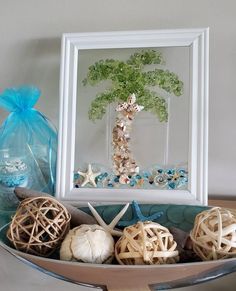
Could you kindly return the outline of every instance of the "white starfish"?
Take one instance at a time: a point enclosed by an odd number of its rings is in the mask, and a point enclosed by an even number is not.
[[[87,172],[85,172],[77,171],[77,173],[84,177],[84,180],[82,184],[81,185],[82,187],[89,183],[93,185],[95,187],[97,187],[97,185],[95,181],[95,178],[101,174],[101,172],[99,172],[93,173],[91,164],[88,164],[88,167]]]
[[[101,226],[107,231],[111,233],[111,235],[116,236],[122,236],[123,232],[119,230],[116,230],[114,229],[116,225],[127,210],[129,206],[129,203],[126,204],[123,208],[111,222],[111,223],[107,225],[95,209],[89,202],[88,205],[88,206],[93,215],[99,224]]]

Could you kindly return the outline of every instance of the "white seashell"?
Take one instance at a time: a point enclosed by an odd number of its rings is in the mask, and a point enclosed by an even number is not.
[[[122,127],[123,127],[125,123],[121,120],[117,121],[116,125],[117,123],[117,126]]]
[[[122,103],[117,105],[119,106],[116,107],[116,111],[120,112],[121,111],[126,110],[128,106],[128,103],[126,102]]]
[[[112,235],[102,227],[96,224],[94,225],[81,225],[69,231],[66,237],[62,243],[60,251],[60,259],[63,260],[71,261],[75,260],[90,263],[107,263],[111,262],[114,256],[114,241]]]
[[[139,112],[144,109],[144,106],[138,105],[139,104],[134,104],[132,107],[132,111],[137,112]]]
[[[135,103],[136,102],[136,98],[135,94],[131,94],[128,98],[128,104],[131,105]]]
[[[142,111],[144,108],[144,106],[138,105],[138,112]]]
[[[119,179],[119,182],[122,184],[129,184],[130,182],[130,180],[128,176],[126,175],[121,175]]]

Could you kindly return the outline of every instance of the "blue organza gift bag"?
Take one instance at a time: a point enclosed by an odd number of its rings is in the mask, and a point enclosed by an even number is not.
[[[16,186],[25,187],[53,194],[54,188],[56,169],[57,133],[55,129],[48,119],[37,110],[33,108],[40,96],[40,90],[32,86],[23,86],[19,87],[6,89],[0,96],[0,107],[10,112],[9,116],[5,120],[0,128],[0,208],[18,203],[13,191]]]

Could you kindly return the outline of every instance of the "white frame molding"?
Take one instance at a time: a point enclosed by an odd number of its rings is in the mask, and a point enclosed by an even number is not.
[[[68,202],[72,204],[80,203],[84,203],[88,201],[99,203],[124,202],[135,200],[148,203],[154,202],[163,203],[192,204],[198,204],[207,205],[207,199],[208,185],[207,181],[208,157],[208,105],[209,59],[209,28],[202,28],[198,29],[183,29],[115,32],[78,33],[64,34],[62,38],[61,65],[60,88],[60,117],[57,173],[57,179],[56,196],[60,199]],[[76,188],[73,187],[75,142],[75,132],[77,92],[77,79],[78,57],[80,50],[117,48],[164,47],[186,46],[190,48],[190,62],[191,66],[190,87],[190,102],[189,115],[190,119],[189,130],[189,190],[141,190],[137,189],[131,190],[116,189]]]

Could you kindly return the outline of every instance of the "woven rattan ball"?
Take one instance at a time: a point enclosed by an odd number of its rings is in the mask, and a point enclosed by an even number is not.
[[[59,246],[69,229],[70,221],[70,215],[64,206],[55,199],[50,197],[38,197],[34,198],[28,198],[22,201],[16,211],[7,233],[8,238],[17,250],[36,255],[47,257]]]
[[[139,222],[136,224],[125,228],[123,235],[117,242],[115,248],[115,255],[118,262],[123,265],[164,264],[176,263],[179,259],[178,252],[176,249],[177,245],[174,240],[172,235],[167,228],[157,223],[146,221],[148,222]]]
[[[193,244],[193,249],[198,256],[203,260],[213,260],[222,259],[230,257],[236,256],[236,212],[232,210],[228,210],[223,208],[216,207],[211,209],[204,211],[200,213],[196,216],[193,229],[190,234]]]

